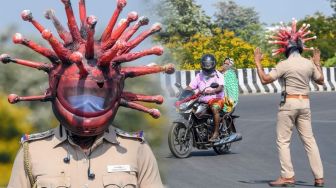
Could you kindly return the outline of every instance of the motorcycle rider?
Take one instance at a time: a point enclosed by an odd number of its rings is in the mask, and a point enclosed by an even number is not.
[[[201,93],[204,89],[203,96],[198,101],[208,104],[213,114],[214,118],[214,131],[212,137],[208,140],[211,142],[215,142],[218,140],[219,134],[220,110],[222,110],[224,106],[224,77],[220,72],[216,70],[216,61],[215,57],[211,54],[204,54],[201,59],[201,65],[202,71],[195,76],[197,77],[194,78],[186,89],[189,90],[197,90]],[[213,83],[219,84],[219,87],[214,89],[209,87]]]

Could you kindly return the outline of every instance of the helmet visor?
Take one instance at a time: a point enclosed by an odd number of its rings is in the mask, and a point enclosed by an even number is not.
[[[116,82],[112,80],[106,80],[101,83],[97,83],[96,81],[89,78],[74,78],[63,76],[60,79],[57,91],[57,97],[65,108],[71,112],[77,115],[82,116],[98,115],[103,113],[110,109],[113,104],[117,101],[118,97],[117,90],[112,88],[117,88],[118,86]]]

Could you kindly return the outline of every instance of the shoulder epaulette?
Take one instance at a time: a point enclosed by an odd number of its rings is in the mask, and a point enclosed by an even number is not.
[[[134,139],[141,140],[139,141],[144,142],[145,140],[144,135],[144,131],[131,132],[127,132],[117,128],[116,127],[115,131],[117,135],[122,137]]]
[[[49,137],[50,136],[54,135],[54,130],[52,129],[53,130],[49,130],[41,133],[29,134],[31,135],[26,134],[21,137],[21,143],[25,143],[26,142],[38,140]]]

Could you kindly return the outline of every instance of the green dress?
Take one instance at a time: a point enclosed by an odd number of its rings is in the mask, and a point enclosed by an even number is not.
[[[239,97],[239,84],[238,79],[236,73],[234,69],[230,69],[224,72],[224,85],[225,95],[226,99],[228,99],[234,104],[229,105],[228,103],[231,103],[228,101],[226,102],[223,109],[224,112],[229,112],[237,105]]]

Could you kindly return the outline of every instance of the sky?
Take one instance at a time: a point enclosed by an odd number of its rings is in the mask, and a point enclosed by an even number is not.
[[[259,14],[261,22],[271,25],[273,23],[279,23],[280,21],[289,22],[292,18],[301,19],[308,15],[311,15],[318,11],[323,13],[326,15],[333,15],[333,10],[330,6],[329,0],[234,0],[238,4],[247,7],[254,7]],[[209,16],[213,16],[216,9],[215,4],[220,0],[196,0],[203,8]]]
[[[305,17],[306,15],[310,15],[318,11],[330,16],[333,13],[328,0],[234,0],[240,5],[248,7],[254,7],[259,14],[262,22],[268,24],[277,23],[281,21],[289,21],[294,17],[298,19]],[[2,9],[0,12],[0,30],[11,24],[19,25],[20,29],[32,34],[36,33],[29,23],[23,22],[20,17],[20,12],[25,9],[31,9],[35,18],[48,28],[52,28],[53,27],[48,20],[46,20],[43,16],[44,11],[51,8],[55,9],[58,16],[61,20],[65,21],[65,15],[63,5],[60,0],[48,0],[48,4],[45,0],[12,0],[10,1],[6,0],[2,5]],[[103,30],[104,26],[107,24],[114,9],[116,0],[87,0],[88,13],[89,15],[93,14],[98,17],[98,23],[97,28]],[[125,17],[127,12],[136,10],[141,15],[148,16],[153,22],[158,20],[151,9],[150,2],[156,0],[128,0],[128,4],[123,12],[121,17]],[[220,0],[195,0],[199,3],[209,16],[213,16],[216,9],[215,4]],[[77,0],[72,0],[74,10],[77,11]]]

